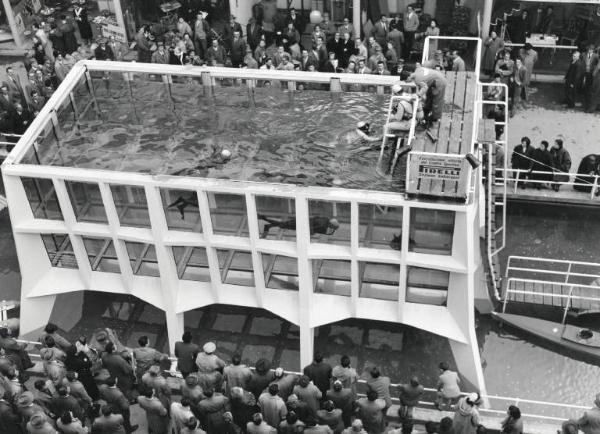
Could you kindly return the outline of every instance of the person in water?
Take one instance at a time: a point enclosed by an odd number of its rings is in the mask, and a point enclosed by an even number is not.
[[[310,231],[310,235],[318,234],[333,235],[340,225],[337,219],[320,216],[316,216],[309,219]],[[258,215],[258,218],[267,222],[264,226],[261,238],[266,238],[271,228],[276,227],[283,229],[289,229],[296,230],[296,218],[292,217],[284,219],[278,219],[272,218],[262,215]]]
[[[339,136],[338,141],[341,145],[351,147],[357,145],[364,145],[350,150],[352,153],[360,152],[371,149],[372,149],[376,146],[371,143],[379,142],[383,139],[381,136],[371,136],[370,124],[367,122],[361,121],[357,123],[355,130],[348,131]]]
[[[227,163],[231,158],[231,152],[225,148],[224,150],[215,152],[207,159],[197,166],[197,169],[206,169],[215,167]],[[198,200],[195,193],[191,193],[189,197],[179,196],[175,201],[168,205],[168,208],[177,207],[181,215],[183,221],[185,218],[185,208],[189,206],[198,207]]]

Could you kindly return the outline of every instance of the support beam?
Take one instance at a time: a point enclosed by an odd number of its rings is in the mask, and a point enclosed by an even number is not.
[[[360,38],[361,36],[361,1],[359,0],[353,0],[353,12],[352,21],[354,29],[355,34],[354,37],[356,38]]]
[[[489,35],[493,5],[493,0],[484,0],[481,23],[482,21],[481,32],[480,38],[485,38]]]
[[[456,364],[459,368],[459,372],[467,382],[467,387],[463,388],[464,391],[476,391],[482,394],[487,394],[478,346],[474,329],[469,337],[471,342],[467,344],[460,343],[449,339],[450,345]]]
[[[36,333],[42,329],[49,322],[56,298],[56,295],[52,295],[30,298],[23,294],[21,298],[20,315],[20,337],[25,339],[30,338],[37,338]]]
[[[301,323],[300,328],[300,371],[306,366],[310,364],[313,360],[314,348],[314,329]]]
[[[14,41],[17,46],[22,47],[24,43],[22,36],[17,26],[12,6],[10,0],[2,0],[5,12]]]

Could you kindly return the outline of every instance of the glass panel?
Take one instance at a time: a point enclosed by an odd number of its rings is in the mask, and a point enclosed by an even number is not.
[[[312,260],[313,270],[313,276],[318,276],[315,285],[315,293],[322,293],[345,296],[351,296],[351,287],[350,283],[351,277],[351,262],[343,260]]]
[[[92,270],[104,272],[120,273],[120,268],[116,252],[112,240],[105,238],[82,237],[85,246]]]
[[[263,269],[265,277],[265,284],[267,288],[287,290],[293,290],[297,291],[299,289],[298,268],[297,258],[279,255],[262,254]]]
[[[350,204],[342,202],[319,201],[311,200],[309,203],[309,211],[311,239],[314,242],[327,243],[341,245],[350,245]]]
[[[427,304],[445,306],[447,301],[447,296],[449,281],[449,272],[445,271],[428,269],[417,267],[408,267],[407,274],[407,278],[406,301],[414,303]]]
[[[420,253],[451,255],[452,251],[452,243],[454,228],[455,213],[451,211],[428,209],[412,208],[410,220],[410,240],[409,251]]]
[[[171,230],[177,230],[198,232],[202,232],[202,228],[198,205],[198,200],[196,192],[187,190],[179,190],[161,189],[162,200],[168,228]]]
[[[48,179],[42,179],[21,177],[23,185],[33,213],[34,217],[40,219],[63,220],[62,214],[54,188],[52,181]]]
[[[62,134],[69,134],[75,125],[75,113],[73,107],[71,103],[70,98],[67,97],[62,104],[58,109],[57,113],[58,125],[60,126],[60,130]]]
[[[121,226],[129,226],[150,228],[151,227],[144,188],[131,186],[115,185],[111,185],[112,194],[119,218]]]
[[[403,211],[402,207],[397,207],[368,204],[359,204],[359,213],[360,225],[359,229],[360,235],[360,247],[383,248],[391,248],[399,251],[401,247],[401,239],[403,215]]]
[[[107,219],[98,184],[65,181],[65,183],[70,199],[77,221],[99,223],[107,223]]]
[[[282,240],[295,241],[296,237],[296,228],[295,199],[265,196],[256,196],[256,206],[259,225],[259,231],[261,238],[265,238],[277,240]]]
[[[227,194],[207,193],[210,208],[213,233],[217,234],[248,237],[247,215],[245,197],[241,195]]]
[[[255,286],[254,279],[252,260],[250,252],[233,250],[225,250],[217,249],[218,259],[221,279],[222,283],[246,286]]]
[[[133,272],[135,275],[139,275],[155,277],[159,277],[160,275],[157,262],[155,249],[154,245],[135,242],[130,242],[126,241],[125,243]]]
[[[41,237],[45,247],[52,267],[77,269],[78,267],[69,236],[65,234],[42,234]]]
[[[174,257],[176,262],[178,275],[179,279],[197,281],[210,282],[210,275],[206,249],[202,247],[189,247],[172,247]]]
[[[363,262],[359,264],[359,271],[361,279],[360,297],[397,301],[398,300],[400,265],[392,264],[385,264],[377,263]]]

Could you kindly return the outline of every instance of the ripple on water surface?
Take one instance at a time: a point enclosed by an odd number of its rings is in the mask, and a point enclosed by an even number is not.
[[[47,147],[42,154],[42,163],[49,164],[159,174],[170,174],[326,186],[335,185],[350,188],[389,190],[403,187],[403,169],[397,168],[398,179],[391,181],[379,177],[375,170],[379,154],[378,149],[361,152],[353,152],[359,145],[343,145],[338,139],[341,134],[353,130],[359,120],[370,122],[376,134],[381,134],[388,99],[371,93],[354,92],[334,95],[325,91],[290,92],[275,88],[257,88],[253,99],[249,98],[247,87],[217,87],[213,96],[205,96],[201,87],[179,84],[172,84],[172,99],[167,97],[164,85],[141,80],[133,86],[134,99],[130,98],[123,83],[114,77],[109,97],[104,87],[98,87],[97,96],[101,117],[91,107],[81,119],[78,129],[75,124],[58,146]],[[225,164],[216,163],[210,158],[223,149],[231,150],[233,158]]]

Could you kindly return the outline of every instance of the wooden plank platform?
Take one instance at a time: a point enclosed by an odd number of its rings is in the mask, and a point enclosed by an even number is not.
[[[492,119],[479,119],[478,123],[477,138],[477,143],[491,143],[495,142],[495,121]]]

